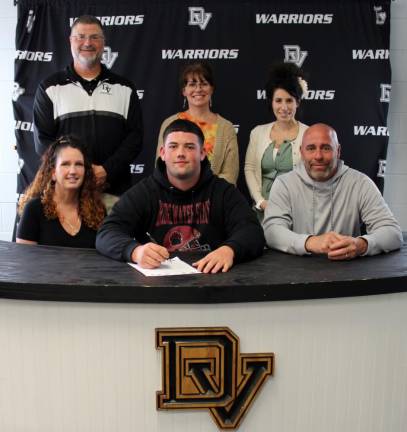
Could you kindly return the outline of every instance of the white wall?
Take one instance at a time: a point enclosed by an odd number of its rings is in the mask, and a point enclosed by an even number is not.
[[[407,63],[407,0],[397,0],[392,3],[391,24],[390,55],[392,66],[392,85],[391,100],[388,120],[390,135],[390,139],[388,152],[384,196],[390,207],[401,224],[403,231],[407,231],[407,195],[406,191],[407,179]]]
[[[10,240],[11,238],[15,214],[16,188],[17,158],[17,152],[14,150],[15,142],[13,112],[11,98],[13,89],[14,75],[14,61],[15,47],[14,43],[17,18],[17,8],[13,6],[13,0],[2,0],[0,4],[0,95],[2,95],[0,105],[0,131],[1,135],[0,142],[0,240]]]
[[[407,232],[407,194],[404,189],[407,182],[407,49],[407,0],[397,0],[392,3],[391,36],[391,57],[393,72],[393,80],[389,119],[390,139],[387,161],[386,179],[384,195],[386,200],[400,222],[403,230]],[[17,155],[14,149],[15,142],[13,117],[11,99],[13,84],[14,41],[15,27],[17,20],[17,9],[12,4],[12,0],[2,0],[0,4],[0,93],[3,97],[0,106],[0,129],[1,133],[0,148],[0,239],[10,241],[15,214]]]

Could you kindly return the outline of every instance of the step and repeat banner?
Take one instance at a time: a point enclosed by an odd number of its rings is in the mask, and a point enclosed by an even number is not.
[[[38,167],[39,159],[34,148],[32,114],[33,99],[39,82],[51,74],[66,67],[72,60],[68,38],[73,20],[84,13],[97,16],[103,24],[106,40],[103,62],[110,69],[132,80],[137,87],[144,118],[144,150],[129,168],[135,183],[152,172],[159,128],[164,118],[182,110],[182,99],[178,85],[179,71],[186,62],[208,60],[214,71],[216,83],[212,109],[232,122],[237,130],[241,163],[239,188],[246,193],[243,171],[244,159],[250,131],[255,126],[273,120],[266,103],[264,87],[271,63],[278,61],[293,62],[304,70],[308,78],[309,90],[300,107],[297,118],[307,124],[322,122],[330,124],[337,130],[342,149],[342,157],[347,164],[370,175],[382,191],[388,140],[387,116],[391,90],[391,71],[389,57],[390,1],[353,0],[287,1],[276,0],[258,1],[223,0],[211,1],[151,0],[19,0],[16,36],[15,77],[13,100],[17,149],[19,157],[18,192],[22,192],[31,181]]]

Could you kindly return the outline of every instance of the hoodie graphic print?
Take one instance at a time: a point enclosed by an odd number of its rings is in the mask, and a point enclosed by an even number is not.
[[[209,244],[200,244],[201,231],[195,225],[209,224],[209,217],[211,205],[210,199],[200,202],[184,204],[178,204],[171,202],[165,202],[160,199],[155,227],[165,226],[168,227],[172,225],[174,227],[169,228],[163,239],[163,245],[169,252],[173,252],[177,250],[182,251],[211,251]]]

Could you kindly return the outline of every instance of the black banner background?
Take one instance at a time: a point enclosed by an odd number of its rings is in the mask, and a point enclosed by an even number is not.
[[[254,126],[271,121],[263,91],[270,65],[275,61],[304,59],[301,66],[308,76],[309,93],[302,103],[297,117],[306,124],[325,121],[337,130],[342,147],[342,157],[348,165],[367,173],[383,191],[383,176],[388,142],[387,119],[391,74],[389,57],[390,1],[351,0],[313,1],[194,1],[148,0],[138,1],[74,0],[19,0],[18,5],[18,20],[16,33],[15,88],[13,99],[17,145],[21,170],[18,176],[18,192],[22,192],[34,176],[39,162],[34,150],[32,127],[32,105],[37,83],[52,73],[65,67],[72,60],[68,41],[71,19],[83,14],[94,14],[111,25],[104,25],[106,40],[105,63],[114,71],[131,79],[139,90],[145,125],[144,149],[131,168],[135,182],[152,172],[160,124],[168,116],[183,109],[178,84],[179,70],[185,62],[199,59],[202,54],[210,61],[215,73],[216,85],[212,109],[230,120],[237,128],[241,162],[239,188],[245,192],[243,169],[245,153],[250,131]]]

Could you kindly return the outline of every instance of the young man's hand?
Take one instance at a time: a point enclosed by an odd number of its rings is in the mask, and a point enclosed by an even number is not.
[[[138,264],[142,267],[148,269],[156,268],[160,266],[161,262],[169,258],[169,254],[166,248],[154,243],[150,242],[143,245],[137,246],[132,252],[131,257],[132,261]]]
[[[216,273],[220,271],[226,272],[232,267],[234,258],[234,252],[232,248],[228,246],[221,246],[207,255],[203,258],[196,262],[192,264],[195,267],[200,271],[204,273]]]

